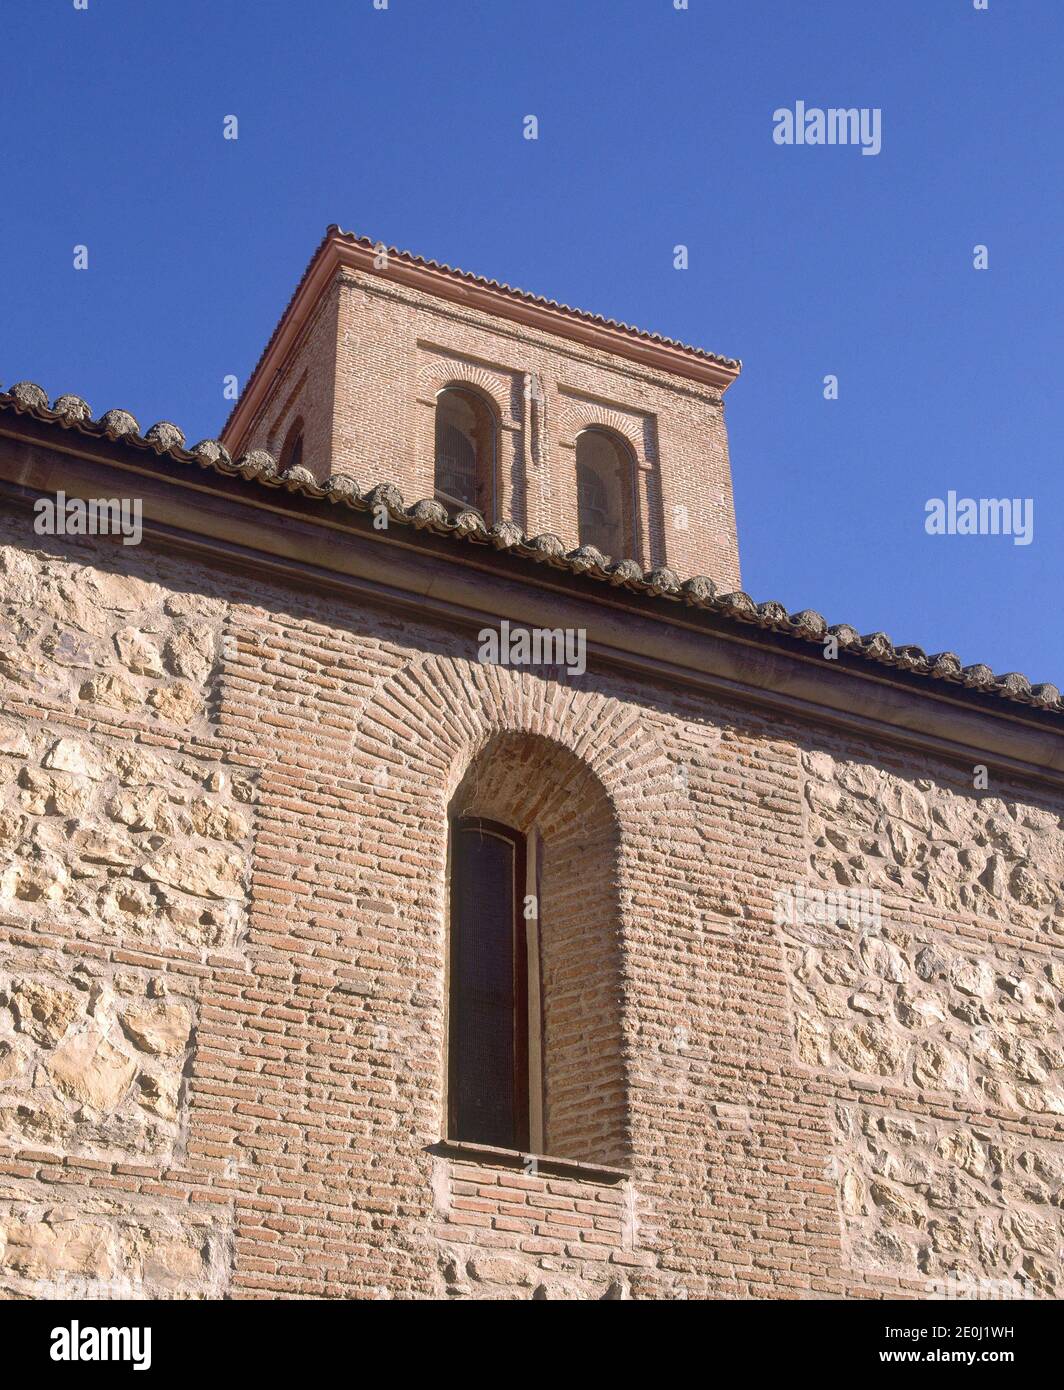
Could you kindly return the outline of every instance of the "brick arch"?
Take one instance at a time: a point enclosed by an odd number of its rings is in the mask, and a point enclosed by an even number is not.
[[[481,367],[462,362],[447,363],[434,362],[423,364],[418,393],[426,400],[433,399],[443,390],[449,388],[469,388],[486,398],[493,409],[498,423],[510,417],[510,403],[502,399],[508,384]]]
[[[388,675],[379,683],[364,712],[355,739],[356,753],[373,758],[402,735],[402,746],[411,761],[405,776],[394,763],[394,777],[405,782],[414,770],[429,779],[443,811],[475,754],[497,732],[537,733],[572,750],[602,783],[622,822],[634,823],[665,808],[665,800],[674,783],[671,762],[631,709],[601,692],[567,687],[524,670],[430,655]],[[447,777],[429,778],[430,770],[443,762],[447,767]]]
[[[543,834],[542,931],[543,936],[546,1148],[564,1158],[622,1163],[630,1151],[630,1113],[626,1038],[632,1029],[623,974],[630,906],[640,896],[638,856],[654,838],[675,788],[670,762],[632,711],[600,692],[578,690],[507,668],[429,655],[395,673],[379,687],[358,728],[355,749],[367,786],[357,855],[369,865],[379,844],[403,845],[365,875],[373,897],[394,903],[413,950],[435,955],[434,990],[427,1020],[439,1057],[439,1111],[426,1119],[426,1141],[439,1137],[443,1093],[446,932],[445,878],[449,807],[501,820],[526,833],[534,823]]]
[[[588,402],[574,401],[571,406],[573,440],[587,428],[599,428],[618,436],[634,450],[637,460],[645,460],[647,452],[643,431],[629,418],[610,408],[597,406]]]

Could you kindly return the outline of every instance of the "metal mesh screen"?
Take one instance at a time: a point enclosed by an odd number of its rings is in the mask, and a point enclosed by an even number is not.
[[[514,1077],[515,1072],[514,901],[515,846],[510,842],[479,829],[459,829],[455,831],[452,856],[452,977],[451,986],[452,1112],[455,1139],[513,1148],[516,1144]]]

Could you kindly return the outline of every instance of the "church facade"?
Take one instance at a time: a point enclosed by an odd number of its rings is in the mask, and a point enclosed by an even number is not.
[[[218,440],[189,445],[180,431],[22,383],[0,391],[0,1287],[4,1297],[327,1298],[1050,1298],[1062,1295],[1064,1144],[1064,740],[1060,692],[742,592],[723,402],[741,364],[329,229]]]

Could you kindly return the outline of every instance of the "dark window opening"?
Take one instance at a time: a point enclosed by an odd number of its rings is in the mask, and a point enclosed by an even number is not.
[[[528,976],[527,941],[523,911],[525,876],[525,841],[517,832],[493,822],[467,818],[452,822],[451,857],[449,1076],[449,1138],[525,1151],[529,1141]]]
[[[440,392],[437,398],[435,422],[435,495],[452,513],[469,508],[477,509],[489,523],[495,520],[494,480],[496,435],[495,421],[491,410],[481,398],[471,392],[449,388]]]
[[[576,459],[579,544],[593,546],[612,559],[635,558],[632,519],[634,512],[634,474],[630,454],[601,430],[589,429],[579,435],[576,444]]]

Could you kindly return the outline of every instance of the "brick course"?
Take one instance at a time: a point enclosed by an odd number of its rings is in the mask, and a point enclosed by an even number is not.
[[[178,1109],[179,1147],[154,1157],[134,1122],[105,1137],[84,1116],[63,1139],[31,1133],[18,1078],[0,1082],[4,1213],[0,1271],[10,1294],[120,1280],[182,1298],[218,1290],[230,1296],[895,1296],[922,1292],[948,1266],[905,1261],[891,1209],[855,1197],[848,1172],[870,1185],[874,1150],[846,1115],[907,1117],[933,1147],[945,1133],[995,1137],[1029,1223],[996,1235],[993,1253],[959,1268],[1041,1294],[1058,1289],[1059,1258],[1045,1249],[1061,1218],[1052,1200],[1064,1122],[1056,1113],[1004,1109],[985,1093],[938,1091],[803,1052],[794,948],[773,921],[773,894],[825,866],[816,787],[841,786],[835,818],[858,815],[840,766],[880,769],[933,807],[979,804],[956,768],[596,666],[570,682],[478,663],[475,642],[435,622],[218,572],[208,566],[91,541],[37,541],[16,517],[4,524],[5,624],[38,606],[18,663],[0,671],[5,727],[28,734],[29,747],[4,759],[13,806],[34,794],[19,771],[63,738],[109,769],[126,750],[155,755],[172,814],[189,803],[182,779],[248,787],[249,859],[235,936],[181,943],[164,922],[181,919],[182,887],[151,920],[63,891],[0,902],[5,965],[23,974],[27,952],[59,980],[79,968],[91,992],[131,998],[153,979],[191,1008],[196,1031]],[[556,943],[574,982],[574,1014],[561,996],[561,1037],[584,1008],[602,1029],[589,1055],[605,1068],[607,1105],[582,1131],[550,1115],[567,1168],[532,1173],[508,1157],[455,1155],[442,1148],[446,813],[457,792],[465,805],[538,820],[559,843],[557,897],[544,893],[545,931],[556,914],[571,930]],[[1060,909],[1027,926],[1006,873],[967,908],[905,879],[884,909],[889,929],[919,927],[932,944],[954,939],[1020,955],[1030,975],[1056,966]],[[94,697],[130,674],[110,633],[122,619],[165,653],[167,630],[150,613],[211,613],[212,659],[192,688],[191,719],[150,703],[115,711]],[[996,785],[994,810],[1013,836],[1010,854],[1053,888],[1055,867],[1037,848],[1059,807],[1027,788]],[[68,574],[97,600],[85,616],[76,682],[52,634],[71,618],[48,599]],[[583,917],[567,915],[573,864],[565,826],[603,815],[601,881],[591,832]],[[147,1200],[156,1214],[158,1260],[137,1263],[121,1233]],[[7,862],[50,873],[37,837],[9,846]],[[0,1037],[24,1046],[9,989],[0,1005]],[[977,1240],[978,1220],[957,1192],[948,1219]],[[148,1061],[120,1034],[111,1041],[141,1071]],[[1040,1046],[1059,1048],[1059,1026],[1049,1011]],[[96,868],[104,881],[138,875],[136,865]],[[179,827],[166,833],[182,866],[189,847]],[[199,1256],[180,1254],[200,1228],[211,1233]],[[77,878],[86,867],[74,842],[66,857]]]

